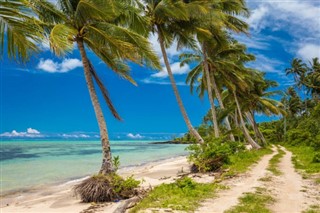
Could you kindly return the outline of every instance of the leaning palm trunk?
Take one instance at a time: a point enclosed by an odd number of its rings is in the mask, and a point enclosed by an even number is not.
[[[267,144],[265,139],[262,133],[259,129],[257,124],[254,118],[254,117],[251,112],[246,112],[246,114],[245,112],[246,116],[250,122],[252,126],[255,133],[255,136],[265,145]]]
[[[196,139],[199,143],[204,143],[204,141],[197,131],[195,130],[190,121],[187,114],[183,104],[176,85],[175,80],[173,76],[169,62],[167,56],[165,48],[163,39],[161,34],[159,32],[159,41],[161,49],[165,64],[170,80],[176,98],[181,112],[185,122],[190,132]]]
[[[77,42],[78,47],[80,51],[81,56],[84,69],[84,73],[89,92],[90,96],[98,123],[100,134],[102,148],[102,152],[103,156],[101,168],[99,172],[101,174],[107,174],[112,172],[113,171],[112,164],[112,159],[110,146],[107,128],[105,120],[98,99],[95,89],[90,68],[90,63],[88,59],[84,48],[83,41],[79,39]]]
[[[244,135],[246,139],[251,145],[252,147],[256,149],[260,149],[262,147],[254,141],[250,135],[248,129],[246,128],[244,120],[242,114],[239,102],[238,101],[238,97],[237,99],[236,93],[237,92],[233,91],[234,98],[236,103],[237,108],[240,120]]]
[[[204,43],[202,44],[202,48],[204,59],[204,69],[207,85],[207,91],[210,104],[211,112],[212,116],[212,120],[214,129],[215,136],[216,138],[219,137],[219,128],[218,124],[216,111],[214,103],[214,99],[213,97],[211,85],[210,78],[209,67],[207,59],[206,48],[206,47]]]
[[[226,109],[225,108],[222,100],[221,95],[216,83],[214,76],[211,76],[212,84],[213,88],[217,98],[219,104],[222,110]],[[231,131],[232,130],[231,125],[229,121],[229,116],[227,115],[225,119],[226,126],[228,131]],[[234,135],[231,133],[230,132],[229,136],[231,140],[231,141],[235,141]]]

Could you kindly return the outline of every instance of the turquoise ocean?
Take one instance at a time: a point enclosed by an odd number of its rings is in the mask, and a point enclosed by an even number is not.
[[[101,164],[101,146],[100,141],[42,141],[0,141],[1,179],[1,195],[24,190],[46,186],[52,184],[65,182],[81,178],[98,172]],[[157,161],[187,154],[186,145],[158,144],[150,144],[154,141],[111,141],[111,147],[113,156],[120,156],[121,168],[140,165],[153,161]]]

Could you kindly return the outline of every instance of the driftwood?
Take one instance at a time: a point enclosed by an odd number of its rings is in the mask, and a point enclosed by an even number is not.
[[[120,206],[113,212],[116,213],[125,213],[127,209],[128,209],[133,207],[143,198],[139,196],[135,196],[131,198],[126,200],[120,204]]]

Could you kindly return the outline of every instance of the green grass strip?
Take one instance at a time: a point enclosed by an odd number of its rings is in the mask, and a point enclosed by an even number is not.
[[[278,176],[282,174],[282,172],[278,169],[278,165],[281,159],[284,155],[285,153],[282,149],[278,148],[278,150],[277,148],[278,154],[274,155],[269,162],[269,166],[268,166],[267,170],[271,171],[273,174]]]
[[[223,168],[228,170],[228,172],[224,173],[222,177],[233,176],[237,174],[246,172],[253,164],[258,162],[264,155],[273,153],[272,152],[272,150],[268,148],[263,148],[265,149],[253,150],[249,150],[241,152],[236,153],[230,156],[230,164],[224,166]]]
[[[271,204],[275,201],[274,198],[267,194],[267,190],[264,188],[257,188],[256,192],[252,193],[245,193],[245,195],[239,199],[240,203],[236,206],[224,212],[227,213],[271,213],[271,212],[267,207],[267,205]]]
[[[305,171],[305,172],[309,174],[313,174],[320,173],[320,163],[318,162],[314,162],[314,156],[315,156],[317,152],[314,149],[314,148],[306,146],[286,146],[287,149],[293,153],[292,161],[296,169],[300,169]]]
[[[162,184],[156,187],[136,206],[129,212],[139,212],[145,209],[152,208],[169,208],[173,210],[177,210],[184,211],[188,212],[196,210],[199,206],[200,201],[204,199],[213,197],[217,190],[223,187],[215,183],[206,184],[194,182],[191,178],[188,177],[178,180],[174,183],[170,184]]]

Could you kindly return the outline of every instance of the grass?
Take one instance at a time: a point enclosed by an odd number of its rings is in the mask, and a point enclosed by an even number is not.
[[[259,181],[268,182],[269,182],[273,179],[272,178],[271,176],[267,176],[260,178]]]
[[[138,204],[129,212],[135,213],[136,212],[141,212],[145,209],[152,208],[169,208],[173,210],[178,210],[182,211],[191,212],[195,211],[199,206],[202,200],[214,197],[216,191],[226,187],[216,184],[218,183],[206,183],[208,184],[194,182],[191,178],[185,178],[175,182],[171,184],[162,184],[156,187]],[[256,163],[260,160],[262,156],[273,153],[271,149],[262,149],[256,150],[247,151],[236,153],[230,157],[230,163],[222,168],[229,170],[221,176],[223,177],[232,176],[237,174],[242,173],[248,170],[252,164]]]
[[[295,155],[292,158],[292,160],[296,169],[300,169],[305,171],[306,173],[311,174],[320,173],[320,163],[317,163],[313,162],[313,159],[316,152],[315,151],[312,147],[304,146],[294,146],[296,147],[291,146],[287,146],[285,147]]]
[[[186,177],[178,180],[174,183],[168,184],[162,184],[156,187],[149,193],[147,197],[143,199],[140,203],[131,210],[132,213],[139,212],[149,208],[169,208],[173,210],[179,210],[189,212],[196,210],[199,206],[199,202],[204,199],[209,198],[214,196],[215,192],[223,187],[215,183],[206,184],[194,182],[191,178]]]
[[[240,203],[236,206],[224,212],[227,213],[271,213],[271,212],[267,207],[267,205],[271,204],[275,201],[274,198],[267,194],[267,190],[264,188],[257,188],[256,192],[252,193],[247,193],[242,197],[239,199]]]
[[[320,211],[320,205],[312,205],[309,207],[310,208],[305,211],[302,212],[304,213],[319,213]]]
[[[224,169],[228,169],[228,172],[224,173],[222,177],[233,176],[237,174],[245,172],[249,169],[251,165],[257,162],[261,159],[261,157],[267,154],[271,154],[272,150],[268,148],[265,149],[255,150],[246,151],[233,154],[235,155],[230,156],[230,164],[224,166]]]
[[[278,169],[278,165],[280,161],[280,160],[283,156],[285,153],[282,149],[278,148],[278,150],[277,148],[278,154],[274,155],[269,162],[269,166],[268,166],[267,170],[271,171],[273,174],[278,176],[282,174],[282,172]]]

